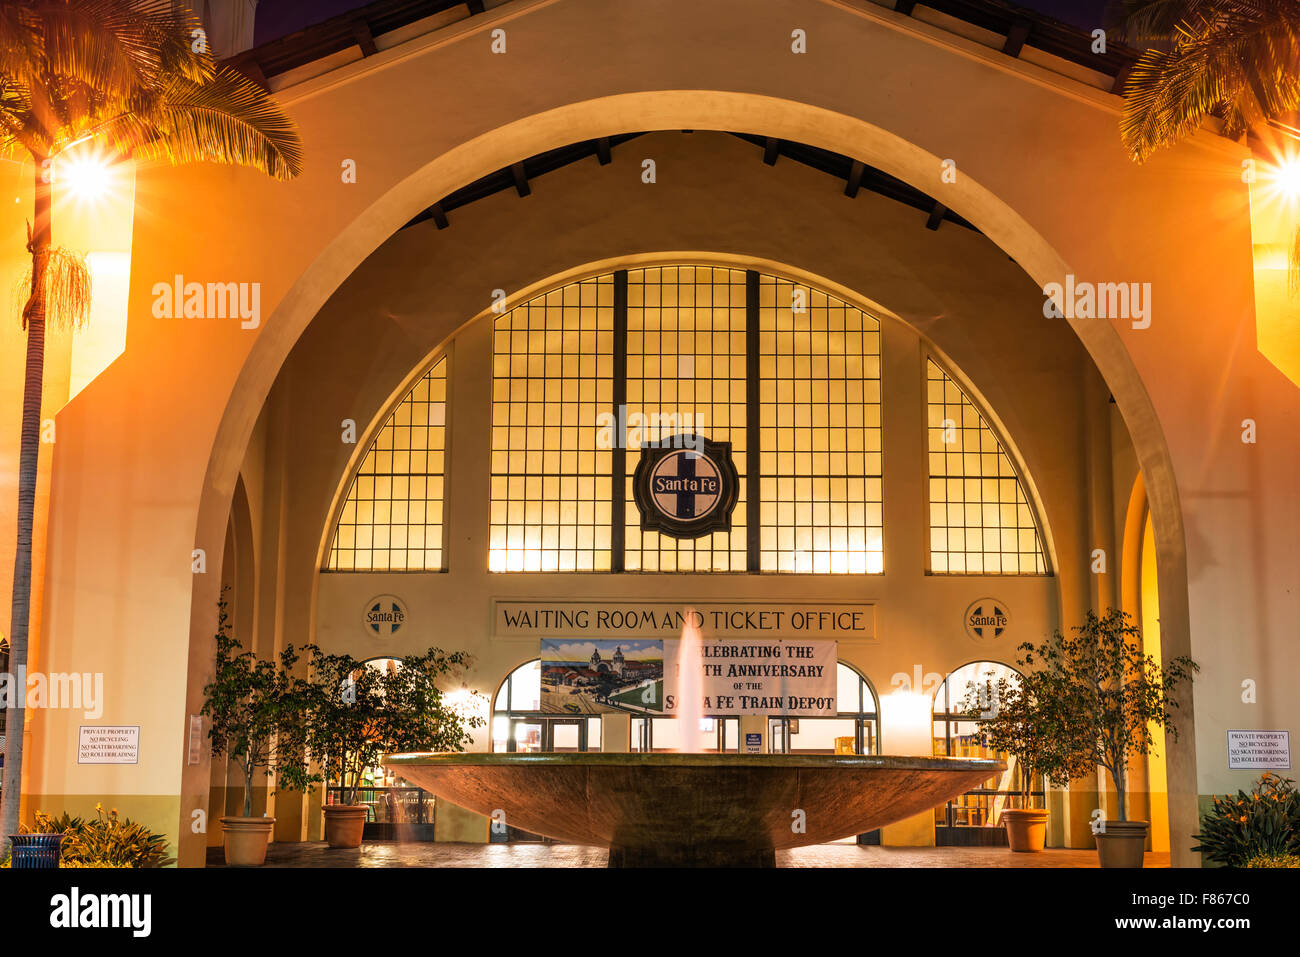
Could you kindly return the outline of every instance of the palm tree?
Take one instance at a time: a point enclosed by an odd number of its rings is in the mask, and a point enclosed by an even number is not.
[[[119,157],[180,163],[203,161],[249,166],[283,181],[299,174],[302,149],[294,125],[261,88],[234,70],[218,66],[210,55],[201,23],[187,8],[170,0],[5,0],[0,6],[0,155],[29,156],[34,165],[34,217],[27,230],[32,274],[21,319],[28,334],[19,464],[19,507],[9,650],[12,669],[26,665],[31,585],[31,560],[46,325],[82,322],[88,312],[90,288],[83,260],[51,245],[53,163],[64,150],[91,139],[105,145]],[[0,827],[0,854],[17,828],[25,709],[17,707],[8,713]]]

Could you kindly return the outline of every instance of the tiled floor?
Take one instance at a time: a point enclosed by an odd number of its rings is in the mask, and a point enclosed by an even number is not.
[[[359,849],[331,849],[323,842],[272,845],[268,850],[267,867],[483,867],[506,868],[555,867],[605,867],[608,853],[603,849],[573,845],[543,845],[529,844],[499,845],[377,842],[369,840]],[[1038,854],[1015,854],[1004,848],[889,848],[836,844],[815,846],[777,852],[778,867],[808,868],[853,867],[905,868],[944,867],[1046,867],[1097,868],[1096,851],[1051,849]],[[1147,853],[1144,865],[1149,868],[1169,867],[1169,854]],[[209,849],[208,866],[224,866],[220,848]]]

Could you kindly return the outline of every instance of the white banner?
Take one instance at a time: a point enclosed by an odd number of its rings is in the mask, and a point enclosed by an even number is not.
[[[664,714],[677,715],[682,709],[683,695],[692,694],[700,696],[700,715],[751,715],[834,716],[837,712],[837,642],[824,640],[706,639],[699,642],[699,652],[693,661],[682,661],[682,640],[664,641]]]

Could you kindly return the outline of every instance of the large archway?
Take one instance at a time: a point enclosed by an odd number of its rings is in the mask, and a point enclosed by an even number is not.
[[[387,191],[330,242],[279,303],[244,363],[221,420],[208,465],[200,505],[196,540],[204,540],[226,520],[235,476],[259,410],[289,350],[328,297],[392,232],[434,200],[484,174],[535,153],[577,140],[654,128],[730,130],[803,142],[856,157],[920,188],[933,183],[942,158],[864,121],[815,106],[755,94],[698,90],[629,93],[577,103],[531,116],[469,140],[431,161]],[[1185,556],[1181,512],[1169,453],[1148,394],[1115,329],[1107,323],[1071,319],[1074,331],[1092,356],[1123,413],[1146,474],[1160,558],[1163,634],[1168,654],[1185,653],[1188,643]],[[975,225],[1021,265],[1039,287],[1070,272],[1069,265],[1044,236],[1008,204],[968,176],[960,176],[943,201]],[[211,585],[196,578],[191,605],[189,701],[197,702],[210,630]],[[1189,747],[1171,762],[1171,790],[1187,797],[1185,816],[1194,816],[1194,770]],[[187,770],[184,790],[194,790]]]

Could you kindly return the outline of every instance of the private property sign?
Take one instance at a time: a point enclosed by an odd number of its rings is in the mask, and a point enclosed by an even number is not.
[[[821,716],[837,714],[837,642],[824,640],[790,641],[759,639],[700,641],[700,653],[694,663],[681,661],[682,641],[664,642],[664,714],[675,714],[681,705],[683,692],[689,687],[702,696],[701,713],[711,715],[739,715],[766,714]],[[682,671],[686,668],[693,668],[693,674]]]
[[[139,746],[140,726],[83,726],[79,728],[77,764],[138,764]]]
[[[493,633],[500,638],[653,638],[679,638],[689,616],[707,638],[777,637],[875,641],[875,605],[871,603],[666,601],[650,599],[631,599],[598,602],[564,601],[495,600],[493,604]]]
[[[1289,769],[1291,765],[1289,746],[1289,730],[1227,730],[1228,769]]]

